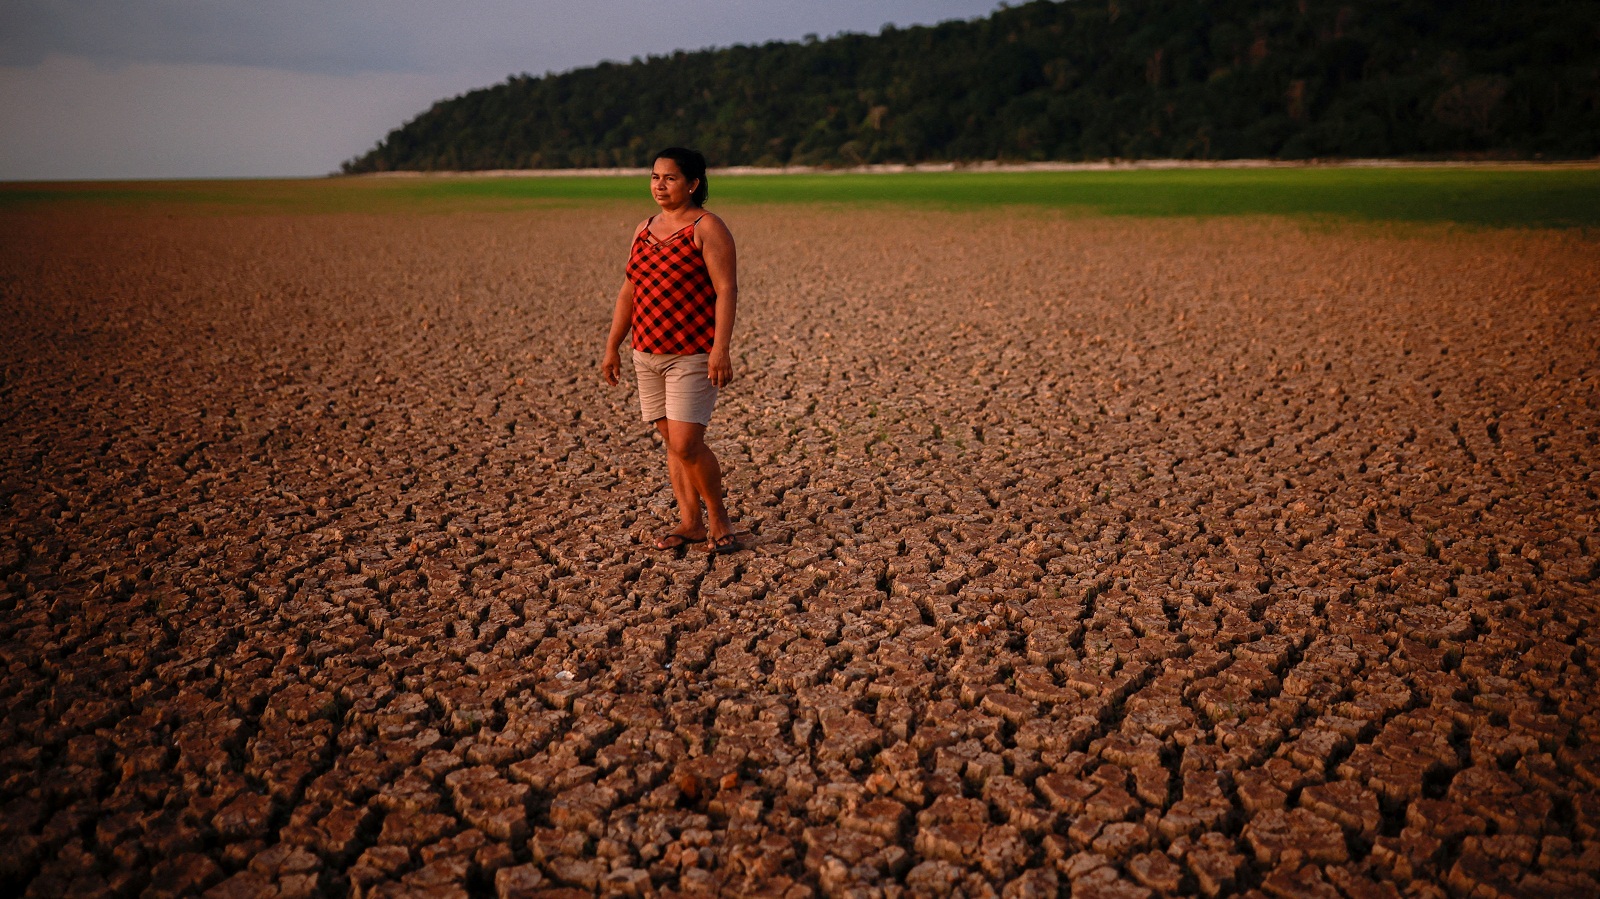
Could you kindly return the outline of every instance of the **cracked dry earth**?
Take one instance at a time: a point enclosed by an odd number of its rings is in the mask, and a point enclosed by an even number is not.
[[[747,552],[673,557],[650,548],[673,515],[660,445],[636,415],[632,390],[603,388],[595,364],[638,205],[513,212],[284,216],[181,209],[10,212],[0,228],[4,329],[0,882],[27,896],[853,895],[1466,897],[1594,895],[1600,878],[1597,315],[1600,260],[1592,235],[1302,226],[1281,221],[1068,219],[1050,214],[726,209],[744,259],[738,371],[712,429]]]

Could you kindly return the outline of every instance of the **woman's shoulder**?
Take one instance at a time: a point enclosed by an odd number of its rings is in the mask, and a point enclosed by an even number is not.
[[[701,213],[694,223],[694,228],[697,233],[709,232],[732,235],[725,222],[715,213],[703,209]]]
[[[633,237],[637,237],[644,233],[654,219],[654,215],[639,222],[634,231]]]

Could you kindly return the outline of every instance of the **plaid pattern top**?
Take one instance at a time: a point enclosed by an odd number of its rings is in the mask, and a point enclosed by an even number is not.
[[[656,240],[646,225],[635,238],[625,276],[634,286],[633,311],[631,322],[631,346],[645,353],[686,355],[710,352],[714,342],[716,294],[701,250],[692,239],[697,220],[664,240]]]

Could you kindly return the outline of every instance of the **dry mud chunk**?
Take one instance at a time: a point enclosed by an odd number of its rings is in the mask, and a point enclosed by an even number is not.
[[[824,737],[817,750],[819,758],[847,761],[857,759],[875,749],[882,739],[881,731],[861,712],[828,710],[819,717]]]
[[[1141,825],[1127,822],[1115,822],[1102,828],[1091,844],[1093,851],[1113,860],[1122,860],[1148,847],[1151,841],[1150,833]]]
[[[1037,714],[1037,708],[1034,703],[1014,694],[999,692],[992,692],[985,695],[981,703],[983,710],[1002,717],[1012,724],[1018,726],[1031,719]]]
[[[918,864],[908,872],[905,883],[906,888],[913,896],[926,897],[952,896],[958,887],[969,874],[965,869],[941,860],[930,860]]]
[[[890,846],[884,839],[875,835],[830,827],[808,828],[803,838],[807,848],[804,864],[808,871],[839,881],[851,870],[862,870],[864,863],[883,862],[882,852]],[[880,866],[868,864],[875,871]]]
[[[529,864],[503,868],[495,873],[494,882],[495,892],[497,899],[531,899],[544,888],[545,880],[543,873],[536,865]]]
[[[1152,895],[1150,890],[1120,877],[1113,867],[1100,867],[1072,881],[1072,896],[1094,897],[1096,899],[1149,899]]]
[[[1006,825],[991,827],[984,835],[977,856],[978,865],[989,876],[997,880],[1004,880],[1014,876],[1028,861],[1030,854],[1027,841],[1016,828]]]
[[[563,831],[540,827],[536,829],[528,843],[529,852],[536,861],[545,862],[561,857],[579,857],[589,853],[592,842],[586,833],[575,831]],[[668,838],[664,836],[661,841],[664,844]]]
[[[1164,893],[1173,893],[1178,891],[1183,875],[1183,870],[1164,852],[1146,852],[1135,856],[1126,863],[1127,870],[1136,881],[1149,888]]]
[[[1258,814],[1268,810],[1283,809],[1287,802],[1287,794],[1272,777],[1270,773],[1263,769],[1250,769],[1239,772],[1235,777],[1235,790],[1241,805],[1252,814]]]
[[[1245,861],[1243,856],[1224,848],[1191,850],[1185,854],[1184,861],[1202,892],[1209,897],[1215,897],[1230,889]]]
[[[950,862],[954,864],[965,864],[973,861],[987,827],[983,824],[972,822],[943,823],[925,824],[919,827],[915,841],[916,850],[921,855]]]
[[[1266,893],[1280,899],[1342,899],[1340,891],[1328,882],[1318,868],[1312,865],[1301,866],[1283,865],[1271,872],[1262,882],[1262,888]]]
[[[1006,884],[1001,894],[1004,899],[1047,899],[1058,896],[1060,892],[1060,884],[1058,876],[1052,868],[1037,868],[1028,871]]]
[[[839,822],[842,827],[873,835],[891,841],[898,839],[907,815],[906,807],[902,803],[886,799],[876,799],[861,804],[841,817]]]
[[[374,885],[385,882],[395,877],[412,863],[413,858],[411,849],[405,846],[381,845],[366,849],[347,873],[353,892],[368,892]]]
[[[1261,864],[1297,866],[1301,862],[1341,863],[1347,859],[1348,853],[1343,833],[1338,826],[1301,807],[1289,811],[1271,810],[1255,816],[1245,827],[1244,838]]]
[[[1057,819],[1057,815],[1041,804],[1035,794],[1017,780],[1006,776],[996,776],[985,781],[983,789],[984,798],[998,810],[1006,821],[1028,834],[1038,834],[1052,830]]]
[[[1164,745],[1161,741],[1149,735],[1136,733],[1131,736],[1117,734],[1091,742],[1088,752],[1129,769],[1144,766],[1160,767]]]
[[[1086,816],[1102,822],[1111,822],[1129,819],[1144,808],[1122,786],[1111,784],[1103,787],[1084,801],[1083,812]]]
[[[1307,787],[1299,799],[1299,805],[1341,826],[1346,830],[1369,840],[1375,836],[1381,823],[1381,812],[1377,797],[1370,791],[1358,784],[1348,781],[1336,781],[1331,783]]]
[[[319,894],[322,863],[317,856],[300,848],[280,844],[258,853],[249,863],[248,871],[260,875],[273,884],[280,897],[311,897]]]
[[[441,813],[418,813],[399,811],[386,814],[378,839],[380,844],[415,848],[433,842],[459,829],[459,822],[453,816]]]
[[[601,860],[564,857],[558,857],[545,862],[546,866],[552,877],[562,883],[592,891],[597,890],[608,870]]]
[[[1307,729],[1283,748],[1282,752],[1291,762],[1308,771],[1323,771],[1331,759],[1350,747],[1352,741],[1350,736],[1332,728],[1312,727]]]
[[[153,899],[188,896],[201,892],[223,879],[225,873],[210,857],[197,853],[186,853],[158,861],[151,871],[150,882],[142,894]]]
[[[914,841],[917,854],[955,864],[979,867],[993,878],[1008,878],[1024,865],[1029,855],[1027,845],[1020,832],[1006,824],[997,826],[966,822],[926,824],[920,826]]]
[[[1392,878],[1402,883],[1429,875],[1436,859],[1443,848],[1443,844],[1439,838],[1417,827],[1405,827],[1397,837],[1379,836],[1374,842],[1371,856],[1378,869],[1384,871]]]
[[[1058,772],[1039,777],[1036,787],[1053,808],[1062,814],[1076,816],[1082,812],[1088,800],[1100,790],[1100,785],[1080,778]]]
[[[475,767],[456,770],[446,776],[445,781],[453,796],[456,811],[469,823],[498,840],[504,841],[521,840],[528,832],[526,804],[531,790],[526,784],[506,782],[494,768]]]
[[[1470,896],[1506,897],[1526,895],[1521,885],[1523,871],[1515,864],[1488,857],[1462,855],[1451,867],[1445,878],[1445,883],[1454,894]]]
[[[1404,802],[1420,797],[1425,780],[1440,771],[1444,767],[1433,755],[1416,751],[1402,745],[1390,744],[1381,748],[1375,744],[1363,744],[1357,746],[1350,756],[1338,766],[1338,774],[1344,779],[1367,783],[1389,802]]]
[[[242,793],[217,812],[212,820],[212,825],[221,837],[235,840],[264,836],[268,829],[272,813],[272,802],[268,797],[253,793]]]
[[[1479,766],[1461,770],[1452,781],[1446,798],[1461,805],[1466,810],[1493,822],[1503,831],[1511,833],[1538,833],[1543,830],[1553,808],[1553,801],[1546,795],[1530,792],[1500,769]]]
[[[1401,894],[1395,884],[1370,871],[1362,870],[1356,865],[1328,866],[1322,872],[1329,883],[1333,885],[1348,899],[1399,899]]]

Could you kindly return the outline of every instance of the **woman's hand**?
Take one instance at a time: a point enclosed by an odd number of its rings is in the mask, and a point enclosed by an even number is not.
[[[604,355],[600,365],[601,375],[606,382],[614,386],[618,384],[621,364],[619,352],[614,348],[608,348]]]
[[[728,351],[724,348],[714,347],[709,354],[708,363],[708,376],[713,385],[719,389],[725,387],[733,378],[733,371],[730,357]]]

